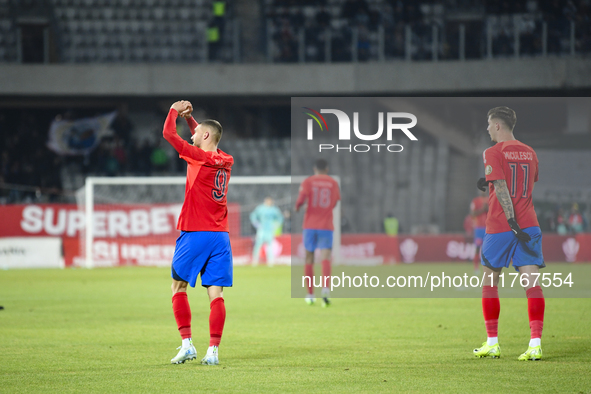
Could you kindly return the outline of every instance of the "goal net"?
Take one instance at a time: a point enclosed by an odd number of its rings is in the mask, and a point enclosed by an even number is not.
[[[169,266],[172,260],[176,239],[179,235],[176,226],[184,198],[186,177],[88,177],[84,187],[78,190],[76,194],[78,209],[84,213],[86,226],[80,234],[78,257],[74,258],[74,265],[88,267],[130,265]],[[292,197],[294,187],[290,176],[236,176],[230,178],[227,197],[228,203],[230,235],[235,266],[251,262],[254,239],[256,232],[250,221],[250,213],[268,197],[273,198],[275,204],[283,213],[285,220],[272,245],[276,264],[289,264],[291,260],[291,240],[290,236],[293,210]],[[265,261],[266,251],[263,245],[261,262]]]

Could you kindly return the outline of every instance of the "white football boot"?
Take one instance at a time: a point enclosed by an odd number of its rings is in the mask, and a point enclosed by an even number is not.
[[[219,364],[218,353],[218,347],[216,346],[210,346],[207,351],[207,352],[205,356],[201,361],[201,365],[217,365]]]
[[[191,341],[188,346],[180,346],[176,349],[180,349],[178,353],[171,361],[172,364],[178,364],[185,363],[185,361],[188,361],[196,359],[197,355],[196,350]]]

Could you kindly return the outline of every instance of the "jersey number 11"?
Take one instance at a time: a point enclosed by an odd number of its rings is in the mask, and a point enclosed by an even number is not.
[[[518,163],[507,163],[511,169],[511,198],[515,198],[517,194],[516,191],[517,175],[518,167]],[[529,168],[529,164],[519,164],[523,172],[524,177],[523,180],[523,189],[521,197],[526,198],[528,197]]]

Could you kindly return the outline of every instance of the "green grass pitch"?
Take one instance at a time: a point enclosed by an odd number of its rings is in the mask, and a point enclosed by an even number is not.
[[[165,393],[200,392],[458,392],[481,393],[486,392],[591,393],[591,299],[547,299],[543,344],[545,361],[520,363],[516,359],[527,347],[529,332],[525,299],[502,299],[499,331],[502,359],[474,359],[471,353],[486,338],[479,299],[335,299],[331,307],[307,306],[302,299],[290,299],[290,269],[286,267],[235,267],[235,287],[225,291],[227,318],[221,345],[219,366],[203,366],[198,363],[208,345],[208,303],[204,288],[189,289],[193,320],[193,336],[199,359],[180,365],[169,364],[181,342],[171,310],[169,269],[137,267],[87,270],[16,270],[0,272],[0,325],[0,393],[48,392]]]

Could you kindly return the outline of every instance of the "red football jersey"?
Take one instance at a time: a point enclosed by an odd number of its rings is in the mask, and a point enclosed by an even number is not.
[[[340,198],[340,192],[338,184],[333,178],[327,175],[315,175],[308,178],[301,184],[298,198],[296,202],[296,208],[300,207],[307,202],[307,207],[303,223],[303,229],[334,230],[333,221],[333,210]]]
[[[179,157],[187,161],[187,178],[185,192],[185,198],[176,229],[184,231],[211,231],[228,232],[227,188],[233,163],[233,157],[218,149],[217,152],[208,152],[190,144],[178,136],[176,129],[176,119],[178,114],[176,110],[171,109],[165,122],[163,135],[179,153]],[[191,132],[195,132],[193,126]]]
[[[471,212],[474,211],[479,210],[484,207],[485,204],[488,204],[486,197],[482,196],[478,196],[473,199],[471,203],[470,208]],[[473,226],[475,228],[483,228],[486,226],[487,210],[479,215],[475,216],[472,216]]]
[[[484,151],[483,155],[486,177],[487,181],[505,179],[513,204],[516,222],[522,229],[539,225],[532,200],[533,184],[538,181],[538,160],[535,151],[530,147],[516,140],[498,143]],[[489,184],[489,209],[486,224],[486,232],[490,234],[511,231],[503,210],[495,194],[494,185]]]

